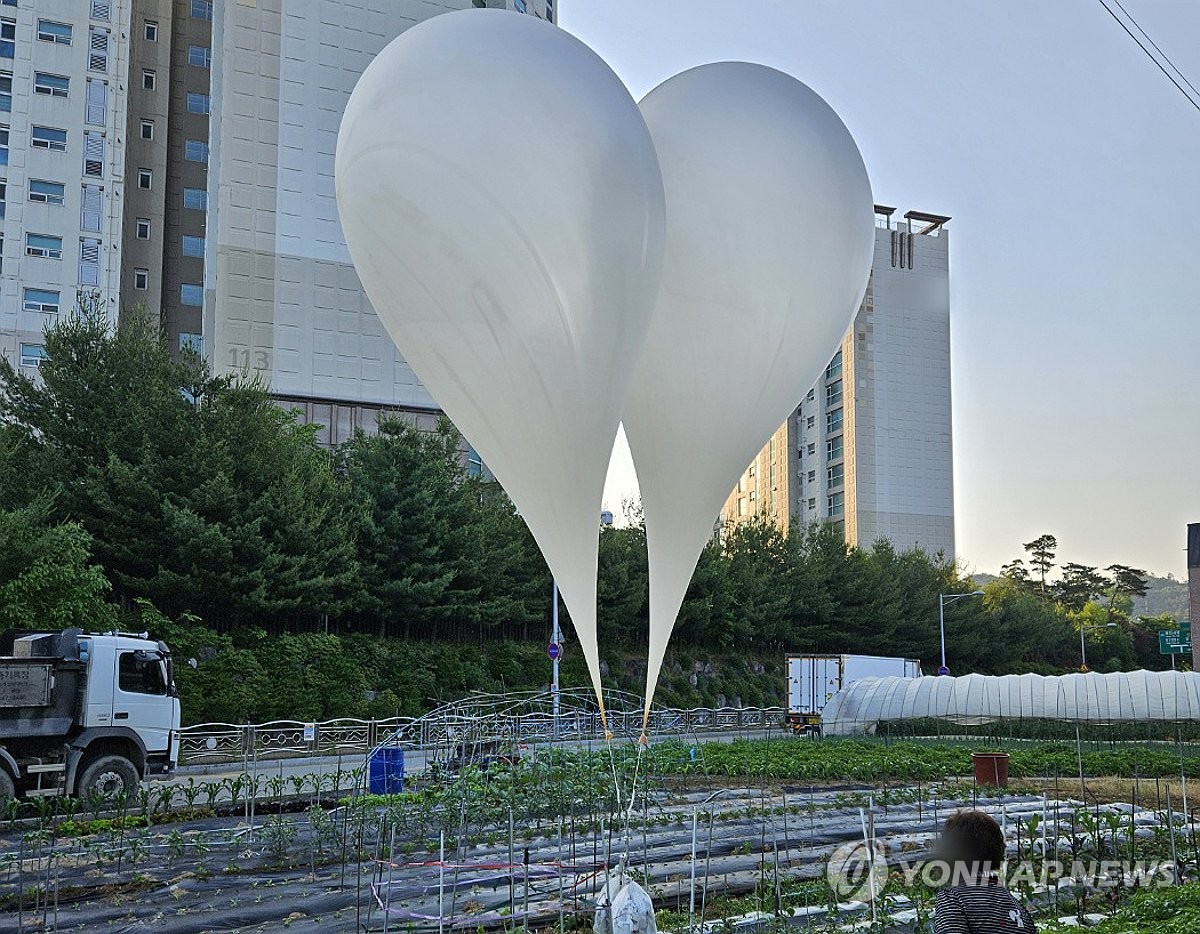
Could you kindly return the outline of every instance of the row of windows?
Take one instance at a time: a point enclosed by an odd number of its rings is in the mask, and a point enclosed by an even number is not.
[[[68,130],[34,125],[31,129],[31,147],[64,153],[67,148]],[[85,131],[85,175],[101,175],[103,159],[104,136],[100,133]],[[209,159],[209,145],[206,141],[188,139],[185,143],[185,158],[189,161],[207,163]],[[9,137],[9,127],[0,126],[0,148],[0,164],[7,164]],[[154,134],[152,121],[143,121],[143,136]],[[149,188],[149,183],[143,185],[139,177],[139,186]],[[89,163],[95,164],[89,169]]]
[[[59,314],[61,307],[61,292],[57,290],[28,287],[23,290],[23,310],[34,313],[49,314]],[[203,285],[196,283],[183,283],[180,289],[180,300],[182,304],[199,307],[203,306]],[[98,241],[83,240],[85,257],[81,262],[81,270],[98,263]],[[134,269],[134,287],[139,290],[147,290],[149,282],[149,270],[145,268]],[[96,285],[98,281],[84,281],[84,285]],[[93,278],[89,273],[81,276],[85,280]],[[96,251],[94,256],[90,253],[92,249]]]

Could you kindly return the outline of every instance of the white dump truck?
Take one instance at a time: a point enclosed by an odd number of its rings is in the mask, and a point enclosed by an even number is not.
[[[794,734],[820,733],[821,713],[829,699],[840,690],[857,680],[874,677],[921,677],[920,660],[893,657],[854,655],[787,655],[786,662],[788,685],[788,720]]]
[[[149,640],[146,634],[119,633],[87,634],[73,628],[51,633],[8,630],[0,635],[0,799],[15,796],[72,795],[112,799],[122,792],[131,796],[143,778],[173,773],[179,748],[180,708],[169,650],[164,643]]]

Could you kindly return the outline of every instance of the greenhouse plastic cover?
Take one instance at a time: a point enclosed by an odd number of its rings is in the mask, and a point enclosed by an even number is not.
[[[1139,670],[1106,674],[1094,673],[1047,676],[1032,674],[996,676],[973,674],[961,677],[877,678],[859,680],[837,693],[824,708],[822,732],[826,735],[848,735],[873,731],[877,722],[926,718],[944,719],[966,724],[1009,719],[1049,719],[1078,722],[1109,723],[1124,721],[1180,721],[1200,718],[1200,673]]]

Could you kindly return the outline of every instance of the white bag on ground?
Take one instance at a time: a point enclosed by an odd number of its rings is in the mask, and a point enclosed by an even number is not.
[[[622,873],[618,873],[610,878],[603,891],[598,898],[593,927],[594,934],[657,934],[653,902],[645,890]],[[611,928],[609,920],[609,903],[612,911]]]

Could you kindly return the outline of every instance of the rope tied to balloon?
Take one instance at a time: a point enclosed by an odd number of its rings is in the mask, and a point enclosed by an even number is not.
[[[626,822],[628,827],[663,658],[690,579],[726,498],[748,464],[820,376],[863,300],[874,247],[873,199],[863,160],[847,128],[824,100],[797,79],[765,66],[734,61],[703,65],[669,78],[636,103],[606,62],[576,38],[545,21],[507,11],[474,9],[438,15],[404,31],[364,71],[345,110],[334,165],[338,207],[351,259],[374,308],[405,360],[503,487],[533,534],[568,608],[595,692],[620,808],[613,733],[602,690],[597,622],[598,521],[614,438],[623,422],[638,476],[648,548],[649,628],[643,715]]]

